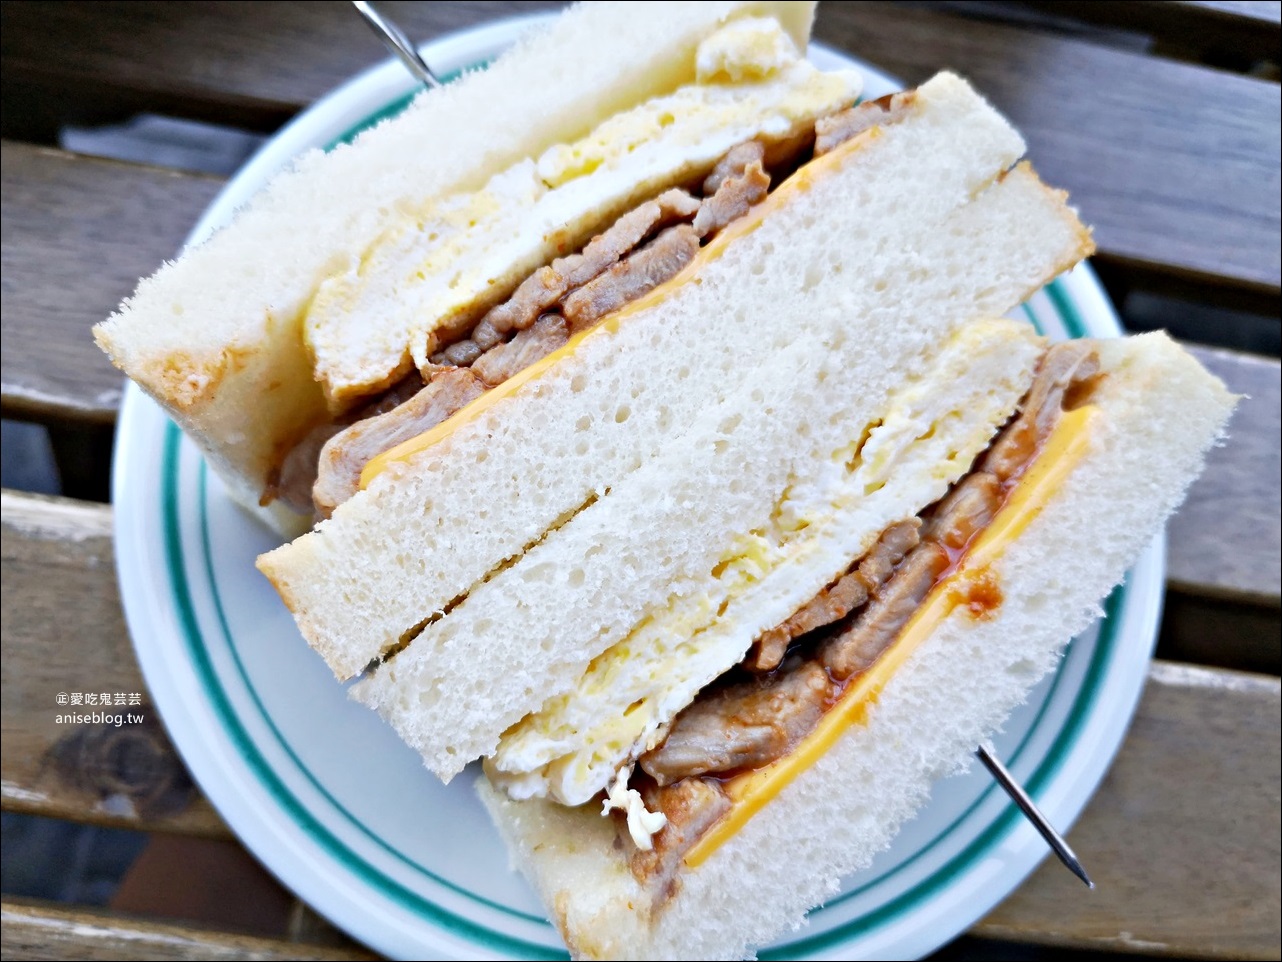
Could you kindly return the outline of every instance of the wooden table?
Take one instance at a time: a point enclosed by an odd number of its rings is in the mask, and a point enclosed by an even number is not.
[[[1279,925],[1279,3],[824,4],[816,35],[914,83],[945,66],[967,74],[1027,134],[1033,158],[1048,181],[1068,188],[1099,241],[1097,268],[1131,328],[1169,327],[1236,391],[1249,395],[1170,532],[1169,577],[1159,651],[1136,719],[1117,762],[1070,837],[1100,886],[1088,895],[1057,865],[1046,864],[944,957],[1002,956],[1051,945],[1072,958],[1092,950],[1203,958],[1279,957]],[[77,155],[56,147],[62,125],[116,122],[143,110],[269,133],[348,76],[382,57],[381,49],[343,3],[9,3],[3,4],[3,415],[47,426],[62,475],[63,497],[3,493],[3,809],[143,830],[166,844],[173,838],[228,839],[228,829],[189,783],[159,724],[138,730],[129,749],[145,758],[144,777],[118,766],[118,747],[91,730],[69,734],[53,724],[53,693],[78,687],[145,692],[123,625],[112,564],[112,508],[104,500],[121,379],[89,340],[88,329],[176,247],[223,182],[221,177]],[[3,906],[3,954],[17,958],[368,958],[299,905],[270,937],[238,935],[205,922],[166,922],[6,897]],[[385,9],[419,39],[543,4],[388,3]],[[134,804],[103,807],[102,799],[124,795]]]

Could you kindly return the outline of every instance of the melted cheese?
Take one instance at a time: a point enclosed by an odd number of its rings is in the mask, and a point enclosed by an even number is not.
[[[370,460],[362,470],[360,484],[362,490],[393,463],[405,461],[441,442],[459,427],[477,418],[500,401],[512,396],[527,383],[537,379],[554,366],[574,356],[582,344],[590,337],[606,337],[615,334],[625,320],[639,313],[658,307],[719,258],[730,244],[756,230],[770,213],[782,206],[795,194],[809,190],[817,178],[840,167],[850,156],[882,135],[881,127],[873,127],[809,163],[786,180],[761,203],[732,223],[700,251],[683,270],[645,295],[619,309],[597,325],[572,337],[566,344],[479,397],[433,428],[390,449]]]
[[[733,803],[731,809],[685,854],[685,864],[696,869],[800,773],[815,763],[852,725],[867,723],[869,711],[892,676],[959,605],[972,617],[976,614],[972,597],[992,597],[998,585],[994,566],[1014,540],[1036,519],[1090,447],[1090,423],[1097,409],[1089,405],[1064,414],[996,517],[966,552],[951,573],[937,584],[890,648],[867,671],[853,679],[834,706],[827,711],[816,728],[789,755],[764,768],[732,778],[724,786]]]

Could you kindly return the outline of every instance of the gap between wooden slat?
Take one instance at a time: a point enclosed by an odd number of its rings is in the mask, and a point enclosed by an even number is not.
[[[212,960],[333,960],[337,962],[361,962],[382,958],[362,949],[310,945],[179,925],[141,920],[83,908],[70,908],[27,900],[5,899],[0,910],[3,934],[0,944],[5,958],[60,960],[131,960],[149,959]]]

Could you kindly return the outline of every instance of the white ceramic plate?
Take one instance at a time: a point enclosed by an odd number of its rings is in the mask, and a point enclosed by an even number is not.
[[[304,900],[355,937],[389,956],[408,958],[565,958],[564,949],[529,888],[509,870],[504,849],[472,793],[471,774],[443,787],[374,714],[348,700],[323,663],[302,642],[286,610],[252,563],[276,539],[234,507],[196,449],[151,401],[131,384],[121,413],[114,473],[117,560],[126,615],[147,683],[169,731],[200,786],[247,847]],[[930,952],[970,926],[1015,887],[1047,853],[1041,841],[979,768],[939,783],[930,804],[869,870],[846,880],[842,894],[810,914],[809,925],[761,953],[763,958],[911,958]],[[1163,578],[1162,545],[1156,542],[1107,603],[1103,624],[1073,642],[1059,671],[1040,685],[996,741],[997,750],[1054,823],[1067,829],[1098,784],[1120,743],[1142,687],[1157,625]],[[284,129],[231,181],[191,234],[194,243],[221,225],[274,173],[304,149],[331,145],[406,103],[412,86],[399,65],[389,62],[340,87]],[[1092,272],[1083,266],[1034,297],[1022,312],[1052,337],[1116,336],[1119,325]],[[531,22],[514,19],[458,34],[425,47],[426,59],[443,73],[487,61]],[[892,79],[857,63],[866,72],[866,97],[898,89]],[[849,57],[818,48],[811,56],[824,67],[853,65]]]

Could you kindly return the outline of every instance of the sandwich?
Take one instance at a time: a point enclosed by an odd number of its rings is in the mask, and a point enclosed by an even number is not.
[[[670,700],[669,672],[692,661],[682,639],[654,654],[614,649],[580,677],[574,690],[505,732],[478,788],[518,865],[536,888],[575,958],[740,958],[800,924],[806,911],[838,893],[840,880],[865,867],[927,799],[935,780],[960,769],[1054,664],[1065,643],[1099,616],[1101,601],[1176,506],[1234,401],[1189,355],[1162,334],[1045,346],[982,321],[965,336],[984,338],[997,355],[1020,352],[1028,387],[1009,418],[940,499],[888,524],[799,609],[757,636],[736,663],[702,687],[691,701],[624,753],[616,749]],[[624,761],[605,790],[605,804],[566,805],[602,756]],[[861,446],[875,461],[879,429],[910,436],[939,429],[941,419],[912,418],[897,431],[888,417]]]
[[[316,527],[258,560],[314,649],[446,781],[483,758],[482,800],[577,958],[739,957],[778,935],[870,859],[926,798],[932,778],[958,767],[1019,703],[1178,503],[1233,406],[1226,390],[1165,336],[1054,345],[1004,314],[1092,251],[1089,231],[1025,161],[1020,135],[960,78],[943,73],[913,90],[857,105],[858,77],[817,71],[801,58],[812,10],[804,4],[575,7],[542,36],[356,141],[285,174],[231,227],[149,281],[97,334],[116,360],[174,412],[241,496],[286,528],[313,514]],[[363,166],[386,176],[376,189],[317,206],[317,188]],[[410,147],[429,132],[435,143],[458,132],[459,154],[423,160]],[[257,258],[270,227],[288,255],[276,273]],[[194,330],[145,343],[162,324]],[[242,281],[229,303],[205,304]]]
[[[813,3],[724,2],[582,5],[530,34],[485,69],[416,99],[406,111],[328,152],[310,151],[271,181],[226,228],[140,283],[133,296],[93,331],[97,342],[120,368],[170,412],[239,502],[285,535],[310,527],[319,449],[337,430],[386,412],[468,352],[459,342],[530,272],[580,247],[621,215],[675,187],[701,184],[731,147],[754,140],[768,149],[767,167],[821,116],[848,106],[858,97],[860,78],[852,72],[822,73],[801,59],[813,14]],[[490,348],[512,340],[526,319],[492,318]],[[450,410],[476,385],[455,386],[438,405]]]

